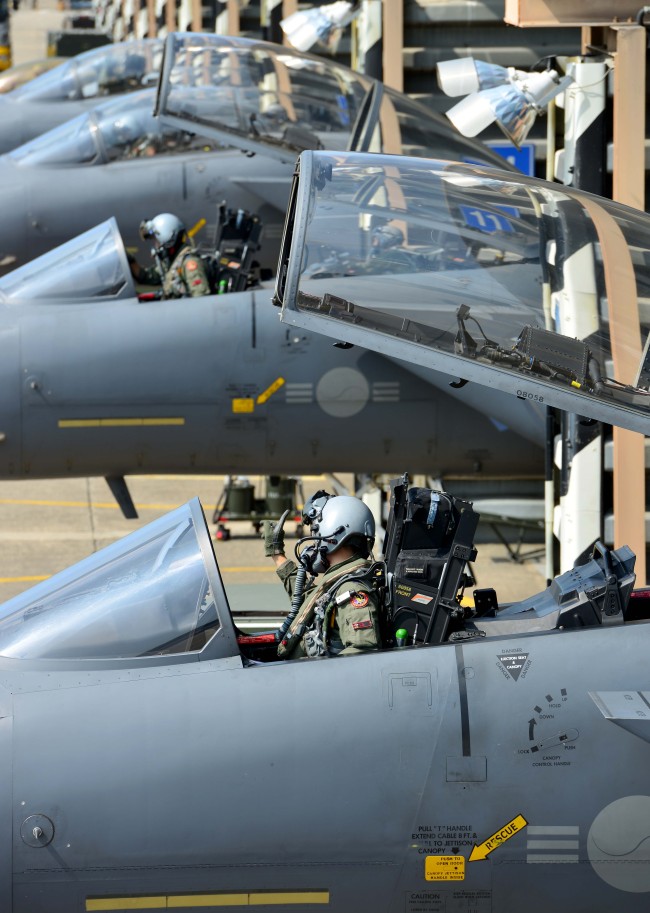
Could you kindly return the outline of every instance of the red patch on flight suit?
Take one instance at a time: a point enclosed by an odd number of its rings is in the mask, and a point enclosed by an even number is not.
[[[369,599],[367,593],[356,593],[350,598],[350,603],[353,607],[358,608],[362,608],[368,605]]]
[[[188,260],[186,266],[188,271],[195,271],[198,267],[197,261],[195,260]]]
[[[353,630],[357,631],[358,630],[368,629],[372,628],[372,621],[369,619],[363,621],[357,622],[353,622],[352,625]]]
[[[202,280],[199,278],[196,279],[192,281],[192,285],[198,285],[202,284]]]

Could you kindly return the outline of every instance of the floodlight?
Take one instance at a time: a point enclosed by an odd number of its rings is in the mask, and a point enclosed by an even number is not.
[[[337,2],[294,13],[279,22],[288,42],[299,51],[307,51],[317,42],[331,45],[338,41],[341,30],[347,26],[359,12],[358,3],[345,0],[337,0]]]
[[[437,78],[440,89],[449,96],[461,96],[507,83],[510,77],[511,70],[502,66],[491,64],[469,57],[463,57],[437,63]]]
[[[571,76],[561,76],[553,69],[530,73],[476,61],[472,57],[438,63],[438,81],[441,88],[448,95],[468,95],[446,113],[447,117],[464,136],[473,137],[495,122],[509,139],[518,147],[526,138],[538,114],[542,113],[551,100],[566,89],[573,81]]]

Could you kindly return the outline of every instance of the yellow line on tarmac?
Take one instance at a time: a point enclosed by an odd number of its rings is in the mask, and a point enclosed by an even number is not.
[[[86,508],[91,507],[99,509],[120,510],[119,505],[115,502],[101,502],[50,500],[26,499],[0,499],[0,505],[46,506],[57,507],[75,507]],[[161,503],[135,504],[137,510],[162,510],[167,511],[172,510],[180,506],[182,502],[175,503]],[[212,504],[203,504],[204,510],[214,510],[216,505]]]
[[[231,567],[221,567],[220,571],[224,574],[251,573],[262,573],[271,574],[275,573],[275,567],[244,566],[235,566]],[[29,576],[0,577],[0,584],[4,584],[26,582],[39,582],[48,579],[51,575],[27,575]]]
[[[35,575],[31,576],[5,577],[0,577],[0,583],[31,582],[39,582],[47,579],[52,575]]]

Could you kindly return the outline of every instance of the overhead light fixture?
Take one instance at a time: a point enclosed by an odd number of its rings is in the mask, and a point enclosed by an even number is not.
[[[470,57],[441,62],[437,66],[438,83],[442,91],[449,96],[467,95],[445,114],[463,136],[474,137],[495,122],[514,145],[519,147],[527,136],[538,114],[543,113],[551,100],[564,91],[573,81],[571,76],[562,76],[554,69],[526,72],[478,61]]]
[[[282,20],[280,25],[289,43],[299,51],[308,51],[315,44],[319,42],[327,45],[331,51],[335,49],[342,31],[359,13],[360,3],[346,0],[337,0],[337,2],[294,13]]]

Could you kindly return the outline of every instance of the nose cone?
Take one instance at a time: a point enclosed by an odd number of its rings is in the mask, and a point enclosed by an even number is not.
[[[28,241],[28,202],[26,174],[4,155],[0,159],[0,199],[2,203],[2,209],[6,216],[0,219],[0,277],[28,261],[32,256]]]

